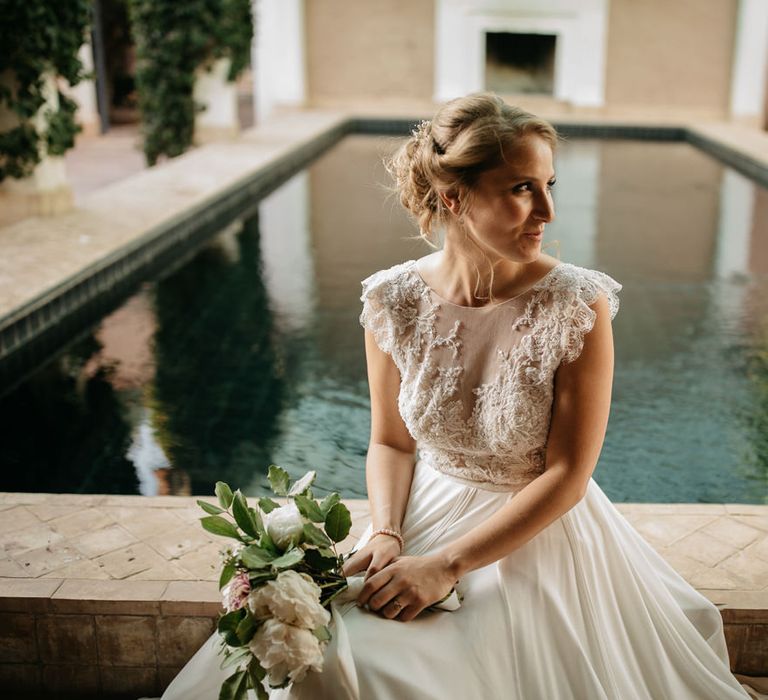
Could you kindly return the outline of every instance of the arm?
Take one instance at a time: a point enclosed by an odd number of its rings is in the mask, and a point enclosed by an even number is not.
[[[398,398],[400,386],[400,373],[391,356],[379,348],[370,330],[366,328],[365,335],[368,380],[371,399],[371,432],[366,462],[366,482],[373,529],[388,528],[400,531],[409,495],[415,464],[416,442],[407,430],[398,408]],[[395,538],[381,535],[370,540],[380,545],[382,540],[390,545],[388,553],[378,556],[365,547],[351,557],[343,567],[345,577],[364,569],[367,569],[367,577],[387,564],[399,551],[399,544]]]
[[[614,358],[612,333],[608,302],[601,293],[591,308],[597,313],[593,329],[585,335],[582,352],[575,361],[560,366],[555,375],[552,416],[547,445],[545,471],[519,491],[512,499],[480,525],[437,553],[457,579],[465,573],[498,560],[521,546],[579,502],[584,495],[602,448],[610,409]]]
[[[390,528],[400,531],[410,490],[415,463],[416,442],[407,430],[398,408],[398,399],[400,384],[400,374],[391,356],[381,350],[377,345],[370,330],[365,329],[365,338],[368,378],[371,401],[371,433],[366,463],[366,482],[372,519],[373,528]]]

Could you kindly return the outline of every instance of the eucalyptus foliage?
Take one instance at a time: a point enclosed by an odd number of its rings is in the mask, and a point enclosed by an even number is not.
[[[45,154],[61,155],[74,145],[74,138],[80,128],[75,122],[76,103],[58,91],[59,110],[47,108],[44,113],[46,128],[39,130],[31,122],[45,103],[44,84],[46,74],[64,78],[71,86],[76,84],[85,76],[77,53],[84,42],[86,30],[90,22],[90,3],[86,0],[0,0],[0,74],[5,80],[0,86],[0,109],[10,112],[18,118],[19,124],[0,132],[0,182],[7,177],[22,178],[30,175]]]
[[[210,533],[236,540],[238,544],[226,553],[219,579],[219,588],[223,589],[238,573],[247,575],[252,589],[276,578],[281,571],[290,569],[310,575],[320,589],[320,604],[328,608],[332,600],[349,586],[341,571],[345,557],[337,553],[335,544],[347,538],[351,527],[351,515],[336,491],[318,501],[311,492],[317,473],[312,470],[296,481],[291,481],[288,472],[276,465],[269,465],[268,478],[273,495],[288,504],[292,499],[302,516],[306,518],[300,542],[292,544],[283,551],[270,536],[265,516],[281,506],[280,502],[269,497],[260,497],[257,508],[251,507],[243,493],[220,481],[215,484],[216,503],[200,500],[196,502],[208,514],[201,518],[201,525]],[[216,628],[225,646],[225,658],[221,668],[234,667],[234,672],[222,685],[220,699],[245,700],[248,689],[253,689],[260,700],[269,698],[262,684],[266,672],[256,657],[250,654],[248,646],[261,623],[244,607],[222,614]],[[330,640],[330,630],[324,626],[311,631],[321,641]]]
[[[202,107],[194,101],[193,94],[196,70],[219,58],[228,57],[232,60],[228,80],[234,80],[249,63],[250,47],[253,31],[250,0],[190,0],[180,3],[151,0],[129,0],[131,27],[137,49],[137,69],[136,80],[143,123],[145,156],[150,165],[154,164],[160,155],[178,156],[189,148],[193,141],[195,115]]]

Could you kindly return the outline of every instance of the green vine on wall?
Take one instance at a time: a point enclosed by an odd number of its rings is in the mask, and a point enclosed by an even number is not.
[[[61,155],[74,145],[74,139],[80,128],[75,122],[76,103],[58,91],[59,110],[44,109],[46,128],[38,130],[32,121],[46,102],[44,87],[46,75],[60,76],[74,86],[85,76],[78,54],[90,22],[90,3],[86,0],[0,0],[0,109],[15,116],[14,123],[0,128],[0,182],[7,177],[22,178],[30,175],[44,154]]]
[[[193,142],[195,114],[203,108],[194,101],[193,94],[196,71],[217,58],[228,57],[232,60],[228,78],[233,81],[249,63],[250,47],[253,31],[250,0],[186,0],[182,3],[162,2],[155,0],[129,0],[129,9],[137,56],[136,77],[143,127],[145,157],[149,165],[155,164],[161,155],[178,156],[189,148]]]

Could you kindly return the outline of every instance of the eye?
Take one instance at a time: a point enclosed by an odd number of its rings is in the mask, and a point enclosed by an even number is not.
[[[513,187],[512,190],[514,192],[528,192],[532,191],[532,182],[524,182]],[[547,189],[550,190],[553,188],[556,183],[556,178],[552,178],[547,184]]]

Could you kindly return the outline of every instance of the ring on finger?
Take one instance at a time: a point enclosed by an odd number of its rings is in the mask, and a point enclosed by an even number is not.
[[[390,602],[391,605],[399,612],[403,606],[397,598],[398,597],[394,597]]]

